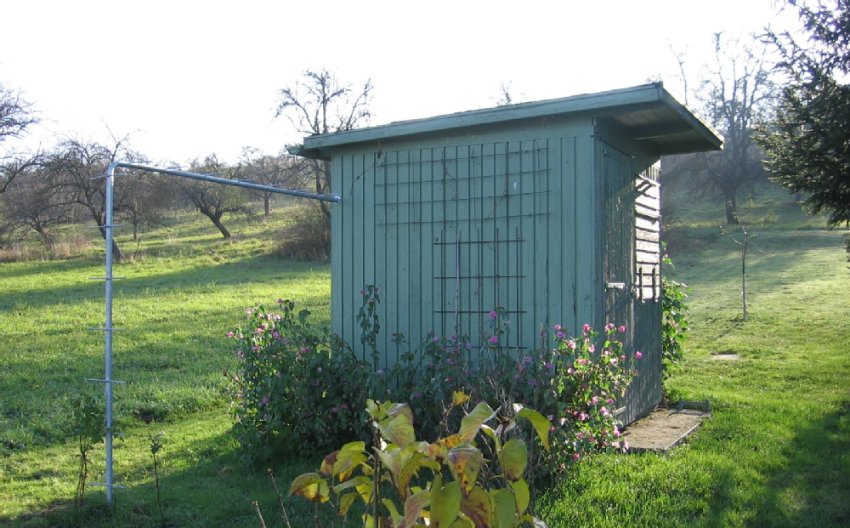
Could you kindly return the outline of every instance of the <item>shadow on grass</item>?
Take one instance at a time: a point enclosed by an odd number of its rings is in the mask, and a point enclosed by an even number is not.
[[[850,525],[850,462],[847,455],[850,451],[850,402],[844,402],[838,411],[826,414],[823,419],[805,424],[797,432],[763,476],[764,482],[736,482],[737,477],[727,470],[715,474],[711,484],[710,508],[700,520],[701,525],[712,526],[739,525],[765,527],[801,527],[836,528]],[[752,496],[743,504],[740,498],[740,490],[753,489]]]
[[[311,262],[294,262],[269,256],[245,258],[222,264],[210,264],[199,269],[195,267],[173,272],[166,272],[151,274],[139,277],[130,277],[116,282],[114,297],[118,300],[146,296],[150,296],[153,291],[174,289],[187,290],[194,286],[203,287],[214,283],[217,287],[236,286],[252,281],[284,280],[294,275],[329,269],[326,264]],[[103,298],[103,282],[86,279],[79,282],[62,287],[31,288],[19,294],[0,296],[0,308],[10,308],[21,302],[29,308],[46,308],[61,302],[71,302]],[[116,266],[113,273],[117,278],[133,273],[132,265],[126,267]],[[92,267],[90,261],[74,266],[66,266],[66,271],[87,270]],[[102,271],[97,272],[102,276]]]
[[[284,526],[277,499],[266,468],[246,463],[232,437],[225,433],[181,446],[179,451],[169,454],[167,442],[160,456],[159,480],[162,510],[158,505],[150,456],[137,467],[127,470],[130,479],[139,479],[140,483],[115,491],[113,509],[106,505],[104,490],[90,484],[85,504],[78,509],[70,499],[55,501],[46,507],[14,518],[0,517],[0,525],[17,528],[32,527],[79,527],[94,528],[118,526],[153,527],[256,527],[261,525],[251,502],[257,501],[269,528]],[[272,468],[281,493],[286,494],[290,483],[298,474],[316,470],[321,460],[288,459],[278,463]],[[295,497],[285,497],[284,503],[293,528],[314,525],[313,506],[305,500]],[[326,508],[322,508],[323,525],[327,525],[330,518]],[[173,469],[169,464],[185,464],[183,469]],[[120,485],[122,475],[115,475]]]
[[[757,519],[760,525],[762,518],[766,521],[763,525],[784,526],[842,527],[850,525],[850,433],[850,402],[845,401],[837,411],[826,414],[822,420],[805,425],[795,435],[789,446],[783,450],[784,463],[770,477],[759,500]]]

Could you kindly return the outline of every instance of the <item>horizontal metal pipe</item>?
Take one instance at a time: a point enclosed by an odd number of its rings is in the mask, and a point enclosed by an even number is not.
[[[169,169],[128,162],[114,162],[109,165],[113,168],[117,167],[140,170],[150,172],[154,172],[221,184],[241,187],[250,189],[276,193],[317,200],[326,202],[341,203],[341,197],[337,193],[329,194],[317,194],[299,190],[283,189],[268,185],[224,178],[174,169]]]

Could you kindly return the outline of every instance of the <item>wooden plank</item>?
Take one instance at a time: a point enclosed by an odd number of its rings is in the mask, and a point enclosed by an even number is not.
[[[639,194],[636,198],[636,202],[637,204],[652,210],[657,211],[659,210],[659,200],[657,196],[652,196]]]
[[[635,212],[637,215],[652,219],[660,219],[660,213],[656,210],[645,207],[639,204],[635,204]]]
[[[635,232],[635,238],[640,241],[645,241],[650,242],[659,243],[660,239],[660,233],[657,231],[653,231],[641,229],[637,229]]]
[[[636,222],[636,228],[656,232],[660,231],[660,218],[648,218],[643,216],[637,215],[635,220]]]

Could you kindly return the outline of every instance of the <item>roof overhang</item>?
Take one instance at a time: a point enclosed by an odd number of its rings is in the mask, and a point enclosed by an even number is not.
[[[668,93],[660,82],[628,88],[463,112],[421,119],[396,122],[384,125],[329,134],[315,135],[305,138],[303,144],[290,149],[291,153],[310,158],[329,159],[334,150],[360,143],[379,142],[458,133],[465,129],[475,129],[503,126],[526,121],[574,116],[587,116],[604,119],[614,124],[624,135],[657,156],[722,149],[722,137]]]

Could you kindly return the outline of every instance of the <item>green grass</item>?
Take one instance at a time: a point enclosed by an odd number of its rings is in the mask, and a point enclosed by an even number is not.
[[[116,389],[116,404],[124,435],[116,441],[116,475],[124,488],[116,491],[115,512],[107,512],[102,488],[90,486],[87,505],[77,512],[72,504],[78,462],[67,413],[68,398],[79,391],[101,389],[83,380],[103,375],[103,336],[86,328],[102,324],[103,284],[87,279],[104,273],[96,251],[65,260],[5,263],[0,266],[0,493],[0,524],[14,526],[159,526],[148,436],[164,430],[167,441],[161,454],[160,475],[166,526],[259,526],[250,502],[257,499],[270,526],[281,526],[266,470],[245,464],[229,431],[225,370],[236,364],[223,333],[240,322],[245,305],[289,296],[313,309],[319,320],[328,320],[329,274],[326,264],[288,262],[269,256],[289,217],[284,209],[266,223],[235,222],[233,242],[224,242],[208,222],[187,217],[171,219],[170,225],[145,233],[139,246],[121,240],[132,261],[119,265],[115,273],[128,278],[116,283],[115,320],[126,331],[116,334],[115,376],[128,382]],[[540,498],[538,513],[552,526],[843,526],[850,523],[850,278],[840,232],[824,229],[822,220],[806,217],[781,193],[769,189],[741,209],[751,231],[748,322],[740,321],[740,232],[718,227],[723,215],[721,206],[696,202],[681,211],[674,228],[679,243],[670,247],[676,262],[676,278],[689,284],[693,328],[684,362],[667,385],[673,395],[690,400],[710,399],[714,414],[687,443],[664,455],[599,456],[584,463]],[[283,489],[295,474],[317,468],[318,460],[282,460],[274,471]],[[286,499],[295,526],[306,526],[312,510],[300,501]],[[92,482],[103,480],[103,449],[101,444],[93,450]],[[713,353],[734,352],[742,357],[736,362],[712,360]]]
[[[788,222],[800,213],[793,211],[764,226],[750,222],[751,241],[748,262],[749,316],[746,322],[741,321],[741,294],[740,234],[728,229],[693,242],[700,250],[682,252],[676,259],[676,278],[689,284],[692,327],[685,360],[667,385],[672,394],[687,400],[710,400],[713,416],[682,446],[669,453],[598,457],[582,465],[567,479],[550,489],[541,502],[541,513],[554,526],[844,526],[850,524],[850,348],[850,276],[841,238],[847,231],[818,228],[808,219],[801,223]],[[718,361],[711,357],[718,353],[739,353],[740,361]],[[750,220],[760,212],[745,207],[741,217]],[[683,226],[692,235],[702,227],[697,222]],[[707,207],[692,212],[697,219],[707,216]],[[715,206],[714,212],[720,217],[723,209]]]
[[[162,458],[162,486],[168,519],[176,525],[202,526],[255,523],[248,498],[270,496],[266,475],[244,465],[232,439],[227,436],[231,421],[228,415],[229,389],[225,372],[236,364],[226,332],[242,322],[246,306],[256,303],[274,304],[278,297],[292,298],[311,310],[318,322],[329,320],[329,272],[327,264],[287,262],[272,255],[292,210],[284,209],[264,222],[235,221],[233,241],[224,241],[209,222],[191,217],[172,218],[170,225],[145,233],[137,244],[124,237],[119,240],[129,259],[115,267],[114,274],[125,278],[114,285],[114,325],[123,330],[114,334],[114,377],[127,382],[115,388],[115,412],[124,435],[116,440],[116,476],[127,489],[119,491],[115,519],[104,516],[103,488],[91,487],[90,506],[81,514],[69,506],[76,482],[77,451],[71,435],[70,400],[82,391],[102,395],[102,386],[85,380],[103,377],[103,333],[89,329],[102,326],[104,315],[104,284],[90,278],[104,276],[102,250],[65,260],[12,262],[0,266],[0,391],[0,522],[39,526],[72,522],[76,515],[84,515],[79,525],[141,524],[159,522],[153,512],[149,435],[164,430],[169,437]],[[93,449],[93,480],[103,481],[103,444]],[[299,462],[278,468],[283,486],[303,464]]]

